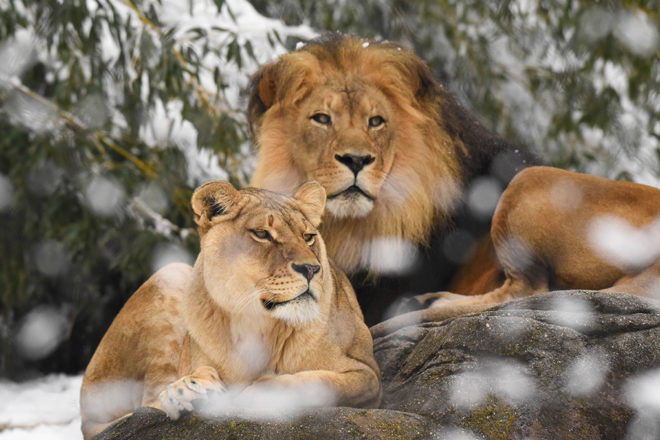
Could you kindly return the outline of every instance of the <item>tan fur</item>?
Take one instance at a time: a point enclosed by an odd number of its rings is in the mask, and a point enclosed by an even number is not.
[[[82,431],[86,439],[143,405],[164,409],[170,417],[177,418],[182,411],[191,410],[193,401],[214,392],[223,392],[226,385],[242,384],[245,388],[238,396],[238,400],[268,386],[303,387],[320,384],[332,392],[335,404],[368,407],[378,406],[381,394],[378,368],[373,355],[372,341],[349,282],[327,257],[324,243],[316,229],[325,205],[325,191],[315,182],[306,183],[290,198],[266,191],[253,189],[237,191],[229,183],[213,181],[197,189],[193,195],[192,205],[200,233],[201,251],[193,268],[180,264],[167,266],[155,274],[129,299],[104,336],[85,373],[81,394]]]
[[[464,145],[445,131],[436,98],[421,96],[421,82],[432,79],[429,70],[419,58],[394,44],[384,43],[368,45],[364,40],[346,36],[330,55],[325,47],[315,45],[280,57],[276,63],[264,66],[254,77],[254,88],[249,110],[250,123],[260,149],[257,167],[252,180],[252,185],[288,193],[306,179],[315,179],[324,186],[329,196],[337,195],[354,183],[353,172],[336,158],[348,154],[373,157],[373,161],[358,174],[356,184],[375,199],[372,203],[364,197],[342,195],[328,202],[320,229],[326,241],[329,253],[346,272],[353,273],[359,270],[374,271],[371,241],[385,237],[418,245],[426,242],[433,227],[444,224],[461,196],[462,171],[457,155],[466,153]],[[312,117],[320,112],[333,118],[331,127],[316,123]],[[377,127],[369,127],[370,117],[382,117],[385,123]]]
[[[372,327],[372,335],[381,335],[417,322],[439,320],[465,313],[481,311],[510,299],[527,296],[554,288],[565,289],[587,289],[627,293],[656,298],[660,298],[660,189],[628,182],[623,182],[547,167],[531,167],[519,173],[512,181],[500,200],[493,219],[491,233],[497,255],[507,278],[502,286],[486,294],[467,297],[446,292],[426,295],[419,301],[426,302],[437,299],[429,309],[402,315]],[[597,234],[599,223],[612,221],[623,226],[624,242],[617,245],[621,248],[607,249],[608,241],[617,239],[617,230],[604,229],[602,234]],[[625,256],[625,240],[632,240],[637,247],[630,255]]]

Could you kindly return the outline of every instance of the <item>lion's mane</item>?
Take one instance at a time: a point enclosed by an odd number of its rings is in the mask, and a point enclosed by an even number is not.
[[[532,156],[494,135],[456,101],[453,95],[435,80],[429,67],[414,53],[394,43],[365,41],[356,37],[333,33],[321,37],[261,68],[253,77],[248,108],[248,120],[259,149],[258,165],[252,181],[253,185],[289,192],[309,175],[309,165],[300,164],[292,154],[291,144],[297,130],[284,120],[317,87],[327,81],[332,74],[344,77],[346,81],[373,86],[384,95],[393,108],[396,126],[393,138],[394,158],[369,214],[360,218],[334,216],[326,211],[321,228],[330,254],[351,277],[362,303],[361,285],[373,285],[380,276],[372,263],[383,249],[370,245],[380,238],[414,244],[428,261],[420,266],[432,268],[444,265],[448,274],[443,279],[434,281],[432,290],[446,289],[459,269],[455,263],[445,261],[437,248],[449,231],[464,227],[477,240],[488,232],[489,218],[474,218],[465,202],[472,184],[481,177],[493,178],[503,189],[517,171],[536,161]],[[417,293],[431,286],[410,287],[405,283],[398,287],[407,293]],[[494,280],[487,286],[461,288],[467,293],[480,293],[492,287]],[[405,277],[419,277],[413,273]]]

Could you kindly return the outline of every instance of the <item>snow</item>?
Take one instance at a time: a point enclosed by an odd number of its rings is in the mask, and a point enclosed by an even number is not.
[[[124,202],[125,196],[124,191],[121,184],[114,179],[102,176],[92,176],[86,180],[90,183],[84,188],[84,199],[87,206],[96,214],[100,216],[107,217],[115,215],[119,213]]]
[[[22,356],[28,359],[35,360],[44,358],[53,352],[57,347],[67,336],[68,321],[65,310],[59,310],[51,306],[40,306],[30,311],[23,319],[15,338],[17,347]]]
[[[473,370],[469,369],[453,377],[450,386],[450,395],[451,403],[458,408],[466,408],[479,405],[490,395],[494,395],[513,406],[521,405],[533,398],[536,391],[536,382],[526,365],[516,361],[505,359],[485,359],[484,364]]]
[[[142,11],[153,5],[165,30],[175,28],[173,36],[177,50],[191,49],[203,58],[198,85],[213,104],[241,119],[241,91],[258,66],[285,52],[285,46],[268,36],[274,33],[309,40],[317,34],[307,26],[286,26],[280,21],[263,17],[245,0],[228,0],[220,11],[213,0],[200,0],[191,4],[177,0],[147,1],[141,4]],[[533,34],[523,34],[529,51],[521,56],[504,38],[488,42],[492,53],[501,61],[502,74],[510,79],[492,92],[510,108],[504,110],[519,115],[517,131],[527,135],[531,144],[541,144],[548,130],[552,97],[531,95],[522,80],[525,69],[543,67],[553,72],[580,67],[582,59],[550,43],[555,39],[543,37],[551,29],[537,18],[536,1],[522,0],[512,3],[516,27],[535,30]],[[54,374],[19,384],[0,380],[0,440],[38,439],[80,439],[79,393],[82,377]],[[660,143],[648,133],[649,115],[630,100],[628,86],[629,72],[622,66],[600,60],[595,63],[593,83],[597,93],[611,87],[620,95],[623,112],[619,123],[630,136],[630,145],[640,145],[632,154],[622,149],[620,139],[588,125],[582,125],[582,148],[600,145],[618,154],[616,167],[606,171],[599,163],[589,172],[612,175],[629,169],[638,181],[658,186],[660,182],[648,164],[655,163],[655,151]],[[227,176],[213,151],[199,144],[197,129],[182,116],[182,101],[154,99],[150,114],[140,130],[140,138],[153,148],[170,143],[181,149],[187,160],[190,183]],[[528,401],[537,387],[524,365],[494,360],[486,368],[459,374],[452,385],[454,402],[461,407],[481,402],[489,392],[518,405]],[[603,217],[591,226],[590,244],[619,267],[640,265],[658,256],[649,244],[660,242],[660,222],[645,228],[635,228],[619,219]],[[660,33],[643,11],[613,13],[599,6],[582,18],[582,38],[593,43],[611,33],[619,42],[639,56],[653,56],[660,48]],[[20,30],[13,39],[0,44],[0,87],[21,87],[20,75],[36,61],[57,65],[57,56],[48,53],[30,30]],[[28,315],[16,338],[27,357],[40,358],[53,351],[66,329],[59,313],[51,309],[39,309]],[[600,352],[586,352],[564,371],[565,389],[575,396],[588,396],[600,387],[610,367],[607,358]],[[417,257],[415,248],[408,242],[385,238],[370,244],[368,265],[386,273],[405,273]],[[60,122],[53,110],[39,102],[12,93],[4,104],[14,109],[13,119],[37,132],[58,131]],[[653,418],[660,414],[659,385],[660,369],[629,380],[626,396],[635,411]],[[117,183],[103,176],[90,177],[84,196],[90,208],[99,215],[115,215],[126,196]],[[105,108],[96,101],[81,102],[75,114],[86,126],[93,127],[109,117],[118,129],[127,125],[121,114],[114,110],[122,92],[118,84],[108,84],[109,102]],[[33,249],[38,270],[52,277],[60,273],[66,263],[60,242],[46,241]],[[482,181],[469,190],[469,206],[487,216],[491,214],[501,190],[494,182]],[[552,304],[563,313],[561,324],[579,326],[593,319],[591,305],[569,300]],[[62,171],[47,163],[30,175],[29,188],[35,192],[53,191]],[[155,270],[172,261],[192,262],[192,256],[179,245],[165,245],[155,250],[152,263]],[[552,200],[566,213],[580,205],[582,195],[560,180],[552,190],[558,195]],[[137,197],[156,213],[163,213],[167,203],[160,187],[143,187]],[[119,60],[119,44],[104,21],[101,58],[109,63]],[[255,57],[241,51],[241,65],[227,61],[225,49],[233,39],[241,46],[250,41]],[[10,208],[15,190],[8,176],[0,174],[0,213]],[[473,21],[458,27],[473,39],[493,31],[475,14]],[[120,0],[108,1],[123,19],[132,18],[132,26],[141,27],[135,11]],[[528,244],[517,241],[509,242],[521,259],[529,258]],[[148,101],[150,88],[154,86],[146,72],[141,76],[143,101]],[[213,76],[215,65],[223,67],[223,83],[229,86],[219,91]],[[160,49],[156,31],[147,27],[142,31],[152,38],[154,56]],[[447,428],[454,438],[475,438],[471,433]],[[449,47],[441,32],[437,37],[439,47]],[[86,1],[91,12],[99,7],[95,0]],[[68,75],[67,69],[55,69],[62,78]],[[650,97],[660,109],[660,95]],[[301,397],[295,395],[290,404],[295,407]],[[44,169],[50,170],[52,178],[45,179]],[[52,335],[43,340],[34,334]],[[196,40],[197,31],[207,36]],[[128,74],[138,75],[129,65]],[[652,130],[660,133],[660,122]],[[448,71],[454,62],[450,57]],[[463,242],[470,237],[457,237]]]
[[[151,263],[152,270],[155,272],[169,264],[174,263],[185,263],[189,265],[194,265],[194,258],[192,254],[180,245],[176,243],[165,243],[156,247],[152,254]]]
[[[80,428],[79,403],[79,393],[82,380],[82,376],[70,376],[55,374],[23,383],[17,383],[6,381],[0,381],[0,440],[73,440],[82,439]]]
[[[654,56],[660,46],[660,36],[656,26],[652,19],[641,10],[632,11],[628,10],[622,10],[618,15],[618,19],[614,30],[614,34],[626,47],[637,55],[647,57]]]
[[[0,380],[0,440],[75,440],[82,439],[80,428],[79,397],[82,375],[70,376],[59,374],[53,374],[41,378],[22,383]],[[209,401],[204,410],[214,414],[223,414],[230,417],[237,414],[257,420],[267,420],[272,418],[293,417],[305,408],[331,404],[333,397],[329,390],[320,386],[307,386],[303,388],[289,389],[284,390],[278,387],[263,387],[255,390],[238,401],[235,401],[237,390],[219,395]]]
[[[558,312],[554,317],[554,322],[559,325],[578,329],[587,326],[592,325],[595,315],[592,305],[587,301],[582,299],[566,297],[568,298],[557,297],[552,299],[552,309]]]
[[[283,22],[262,16],[245,0],[226,0],[220,8],[211,0],[186,1],[168,0],[148,0],[140,4],[139,10],[120,0],[108,0],[109,6],[103,8],[94,0],[86,0],[90,14],[108,14],[111,8],[116,14],[107,20],[120,22],[118,33],[112,32],[106,20],[100,20],[99,56],[113,73],[103,78],[104,95],[90,98],[93,102],[79,102],[72,115],[85,128],[92,129],[111,119],[114,129],[111,135],[121,137],[121,130],[128,125],[119,107],[124,98],[123,83],[138,80],[142,84],[141,97],[150,114],[139,130],[140,138],[151,147],[174,146],[182,150],[188,162],[188,183],[193,186],[211,178],[226,178],[227,174],[220,166],[217,155],[207,146],[199,143],[197,128],[182,117],[183,103],[176,99],[163,100],[154,94],[154,90],[163,86],[152,79],[149,67],[154,67],[160,58],[162,33],[171,32],[174,55],[193,54],[202,61],[197,74],[183,73],[183,80],[195,87],[198,100],[206,103],[218,113],[227,113],[239,121],[243,120],[242,95],[251,75],[258,67],[286,51],[283,41],[290,37],[308,40],[318,35],[308,25],[287,26]],[[17,31],[13,38],[0,44],[0,58],[4,61],[0,67],[0,89],[9,89],[5,105],[13,110],[10,114],[14,123],[26,126],[36,132],[59,133],[63,127],[61,118],[47,101],[15,92],[24,89],[19,78],[24,71],[38,61],[52,67],[61,81],[66,81],[70,73],[68,67],[58,57],[53,44],[50,50],[30,29]],[[86,77],[92,76],[90,56],[75,52],[76,59]],[[142,15],[147,10],[154,10],[161,25],[158,29]],[[139,59],[147,68],[139,79],[132,59]],[[222,66],[220,88],[214,74],[218,66]],[[120,58],[121,46],[128,48],[130,57]],[[91,28],[91,15],[82,27]],[[135,39],[130,39],[126,30],[130,27]],[[26,15],[34,15],[35,11],[28,8]],[[2,188],[0,188],[0,209],[2,205]],[[62,36],[56,33],[55,42]]]
[[[656,368],[634,377],[627,379],[624,392],[627,403],[635,410],[635,415],[628,427],[628,434],[627,438],[635,439],[648,438],[660,438],[660,369]]]
[[[484,219],[492,217],[503,189],[496,179],[492,178],[482,177],[475,180],[468,189],[467,194],[467,203],[472,213],[478,217]]]
[[[626,50],[640,57],[653,57],[660,48],[660,33],[650,14],[640,9],[592,7],[580,15],[580,24],[575,33],[565,32],[560,37],[556,35],[561,14],[558,8],[550,8],[542,20],[535,1],[518,0],[508,3],[512,28],[516,29],[515,37],[502,33],[491,18],[472,14],[464,15],[459,3],[455,9],[462,21],[456,27],[464,35],[456,54],[443,40],[442,31],[432,38],[437,48],[421,56],[432,57],[434,52],[443,53],[445,69],[456,77],[455,87],[476,88],[482,78],[461,72],[457,58],[466,56],[467,48],[485,44],[493,67],[499,70],[502,79],[489,83],[488,92],[496,97],[501,106],[498,133],[512,128],[520,142],[533,148],[543,156],[552,157],[558,154],[563,158],[575,151],[597,153],[598,161],[582,158],[580,171],[612,178],[619,178],[622,173],[629,173],[639,183],[660,187],[660,177],[657,172],[657,150],[660,146],[660,141],[649,131],[649,107],[660,106],[660,99],[651,93],[645,105],[632,99],[628,85],[632,72],[626,62],[619,65],[603,59],[596,59],[593,67],[587,67],[589,52],[573,50],[575,40],[594,45],[611,34]],[[618,94],[620,101],[620,113],[615,121],[604,130],[579,122],[583,115],[579,110],[571,114],[572,121],[579,125],[579,132],[568,135],[562,133],[554,139],[548,139],[548,129],[558,130],[553,120],[558,108],[566,107],[563,100],[573,100],[574,96],[566,96],[558,86],[548,90],[531,88],[527,71],[542,72],[550,77],[568,72],[580,71],[592,82],[598,93],[611,86]],[[574,2],[570,7],[577,12],[578,3]]]
[[[36,55],[36,49],[34,43],[34,35],[30,30],[24,29],[19,29],[14,35],[12,39],[0,44],[0,57],[3,61],[0,65],[0,76],[3,81],[10,78],[18,78],[32,63]]]
[[[369,268],[379,273],[391,275],[396,274],[404,274],[410,271],[415,265],[419,258],[417,247],[409,241],[398,237],[379,237],[368,242],[363,245],[361,261],[362,267]]]
[[[307,40],[317,35],[309,26],[286,26],[281,21],[263,17],[246,0],[227,0],[220,10],[212,0],[197,1],[192,3],[169,0],[161,2],[148,2],[156,11],[164,29],[176,29],[172,37],[176,41],[175,48],[181,52],[191,50],[202,59],[198,79],[187,78],[199,84],[198,92],[208,99],[212,106],[229,113],[240,120],[244,117],[241,108],[241,91],[247,87],[250,75],[256,71],[260,65],[287,51],[276,39],[268,37],[276,33],[283,38],[289,36]],[[190,122],[183,119],[181,114],[183,103],[176,100],[165,103],[156,98],[150,119],[143,124],[139,134],[147,145],[158,146],[173,144],[183,151],[188,163],[188,182],[192,185],[214,178],[227,178],[227,174],[220,166],[214,152],[199,143],[197,130]],[[242,48],[249,42],[254,58],[244,50],[240,50],[240,64],[234,59],[229,62],[227,50],[233,40]],[[222,83],[227,86],[219,90],[214,75],[216,66],[222,66]],[[142,83],[150,84],[145,74],[141,79]],[[113,39],[112,35],[108,33],[106,39]],[[141,9],[146,11],[147,5],[142,5]]]
[[[596,350],[590,350],[578,356],[568,368],[564,372],[564,380],[565,378],[564,390],[569,393],[577,397],[588,397],[594,393],[604,383],[611,366],[606,353]]]
[[[587,237],[589,245],[600,256],[614,266],[624,269],[648,267],[660,257],[660,218],[646,226],[638,228],[621,218],[609,215],[603,215],[593,219],[589,227]]]

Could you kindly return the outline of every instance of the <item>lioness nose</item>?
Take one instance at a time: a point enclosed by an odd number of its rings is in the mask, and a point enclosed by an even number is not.
[[[371,164],[376,159],[370,155],[361,155],[345,154],[343,155],[335,155],[335,159],[346,166],[355,174],[359,173],[365,166]]]
[[[292,262],[292,267],[295,272],[301,273],[310,282],[314,275],[320,271],[320,265],[304,264],[299,265]]]

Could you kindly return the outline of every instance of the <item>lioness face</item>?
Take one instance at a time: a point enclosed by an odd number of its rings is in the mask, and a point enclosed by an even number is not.
[[[200,257],[203,261],[205,287],[217,304],[231,313],[260,317],[269,316],[296,325],[303,325],[319,316],[319,301],[323,300],[323,292],[328,291],[329,269],[324,245],[313,222],[315,217],[303,214],[304,208],[309,206],[302,196],[292,199],[268,191],[249,189],[238,192],[232,188],[228,203],[224,193],[208,188],[203,195],[198,195],[206,209],[200,228],[202,232]],[[319,209],[318,217],[323,210],[323,204],[317,201],[326,197],[320,185],[314,183],[306,198],[317,198],[314,209]],[[206,220],[210,224],[202,226]]]

